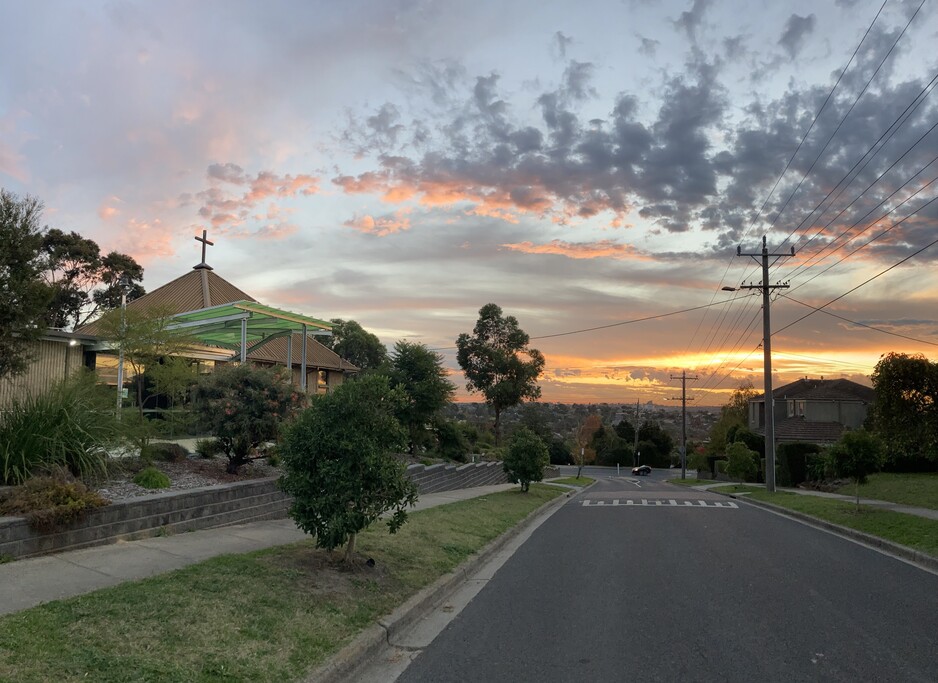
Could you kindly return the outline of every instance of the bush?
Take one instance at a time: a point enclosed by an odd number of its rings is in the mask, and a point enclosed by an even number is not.
[[[541,439],[526,427],[522,427],[512,437],[503,460],[503,467],[512,483],[520,483],[522,492],[527,492],[531,482],[542,481],[544,469],[549,463],[549,456],[547,447]]]
[[[79,520],[90,510],[109,503],[96,492],[89,490],[82,482],[72,477],[64,469],[60,469],[50,476],[34,477],[14,489],[0,504],[0,514],[25,517],[33,528],[41,532],[48,532]]]
[[[778,460],[777,464],[779,485],[786,486],[796,486],[808,479],[807,466],[807,459],[809,455],[816,454],[821,450],[817,444],[802,442],[779,444],[777,451]]]
[[[728,460],[726,467],[726,472],[730,477],[739,481],[750,481],[756,478],[758,471],[756,460],[759,454],[751,450],[743,442],[735,442],[726,447]]]
[[[180,445],[173,443],[161,442],[159,443],[149,444],[141,453],[141,458],[145,461],[151,462],[156,460],[166,462],[183,462],[188,456],[188,451]]]
[[[250,453],[265,441],[276,441],[281,424],[289,421],[305,403],[305,397],[278,375],[269,370],[248,365],[225,366],[210,375],[203,377],[195,392],[197,409],[205,425],[210,427],[228,460],[227,472],[236,474],[241,466],[254,459]]]
[[[156,489],[169,488],[171,484],[170,478],[164,473],[154,467],[150,466],[145,468],[136,474],[133,479],[134,483],[144,488],[151,489]]]
[[[406,508],[417,501],[417,488],[405,475],[405,465],[393,456],[406,445],[406,433],[394,415],[407,396],[401,388],[391,389],[388,378],[382,375],[367,375],[354,381],[343,383],[333,392],[315,398],[311,406],[286,429],[280,447],[284,470],[280,483],[282,489],[293,496],[289,514],[305,532],[315,536],[316,546],[331,550],[347,542],[345,560],[350,561],[354,553],[356,535],[387,512],[389,532],[395,533],[406,521]]]
[[[223,452],[222,446],[217,439],[198,439],[195,445],[195,452],[200,458],[207,459],[211,459]]]
[[[842,476],[853,478],[856,486],[856,504],[859,509],[859,485],[866,483],[868,475],[878,472],[884,461],[884,449],[880,441],[873,435],[863,430],[845,432],[840,440],[830,449],[830,456],[835,474]]]
[[[23,483],[31,476],[62,467],[77,477],[103,477],[107,474],[108,460],[107,448],[118,441],[118,427],[112,402],[96,387],[93,373],[83,373],[70,380],[59,384],[40,395],[15,401],[5,410],[0,421],[0,484],[14,485]]]
[[[834,473],[833,462],[829,453],[806,454],[806,481],[822,481],[831,479],[835,476]]]

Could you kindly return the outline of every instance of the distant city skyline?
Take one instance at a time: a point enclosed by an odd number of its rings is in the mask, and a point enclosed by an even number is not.
[[[183,274],[200,260],[202,229],[215,244],[206,255],[215,272],[264,303],[321,318],[354,319],[390,347],[403,338],[442,352],[461,400],[469,402],[455,358],[455,338],[473,328],[479,309],[491,301],[516,318],[546,358],[542,401],[634,404],[679,395],[681,371],[700,377],[687,388],[696,405],[721,405],[742,381],[762,389],[760,299],[747,291],[722,291],[762,278],[746,251],[795,249],[796,256],[774,263],[769,280],[791,282],[772,302],[775,384],[819,376],[866,382],[879,356],[890,351],[935,355],[938,338],[938,202],[938,94],[933,93],[938,72],[938,10],[917,0],[756,3],[739,0],[534,2],[367,0],[348,2],[144,1],[5,3],[0,42],[0,187],[43,199],[48,226],[79,233],[141,261],[148,292]]]

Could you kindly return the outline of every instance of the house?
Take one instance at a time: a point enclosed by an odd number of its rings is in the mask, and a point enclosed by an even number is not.
[[[306,387],[309,392],[323,393],[341,384],[347,375],[357,373],[359,369],[307,334],[304,347],[304,333],[276,325],[285,321],[294,328],[309,322],[318,332],[328,333],[328,323],[267,307],[217,274],[203,261],[187,273],[127,304],[127,310],[161,310],[185,321],[197,319],[200,323],[186,330],[204,342],[193,346],[186,355],[198,361],[200,373],[209,373],[216,365],[243,360],[260,365],[291,367],[294,385]],[[116,385],[117,354],[109,345],[100,342],[88,351],[93,356],[86,360],[86,365],[95,369],[101,380]],[[237,334],[237,318],[255,314],[268,321],[266,327],[242,341],[225,341],[222,330]],[[86,336],[97,336],[98,322],[93,322],[75,331]],[[243,355],[241,349],[242,342],[246,345]]]
[[[863,426],[870,406],[875,401],[875,393],[872,388],[844,379],[829,380],[805,378],[772,390],[776,442],[780,443],[800,441],[826,445],[835,443],[846,429],[857,429]],[[765,398],[764,394],[749,400],[748,426],[751,431],[761,434],[765,434]]]
[[[261,365],[291,367],[293,383],[311,392],[324,393],[340,385],[348,375],[356,373],[359,369],[313,338],[316,333],[328,333],[329,323],[265,306],[250,295],[215,273],[212,267],[203,260],[190,271],[143,296],[128,303],[126,309],[142,311],[158,309],[183,319],[200,318],[216,325],[210,328],[203,325],[194,331],[201,341],[190,348],[186,355],[198,362],[200,374],[210,373],[216,365],[243,360]],[[0,380],[0,410],[19,396],[41,393],[82,367],[93,369],[102,383],[117,386],[118,352],[100,336],[99,322],[94,321],[72,332],[50,329],[37,343],[32,364],[24,374]],[[244,333],[245,318],[253,318],[250,336]],[[221,323],[213,314],[223,310],[229,313]],[[199,334],[199,330],[211,329],[213,333]],[[242,326],[242,334],[238,336],[238,325]],[[246,342],[243,354],[241,339]]]

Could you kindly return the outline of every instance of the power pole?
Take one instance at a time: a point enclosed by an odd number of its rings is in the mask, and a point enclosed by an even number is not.
[[[634,432],[633,464],[636,468],[640,464],[638,451],[639,419],[639,399],[636,399],[635,427]]]
[[[748,256],[759,262],[757,257],[761,257],[762,275],[762,282],[758,285],[741,285],[739,289],[761,289],[763,297],[763,334],[765,422],[766,490],[773,493],[776,489],[775,459],[774,398],[772,392],[771,357],[770,292],[775,289],[782,289],[790,286],[786,283],[769,284],[769,266],[768,261],[769,257],[783,258],[792,257],[796,254],[793,246],[790,253],[770,254],[767,248],[766,239],[764,235],[761,253],[755,254],[743,254],[739,245],[737,251],[737,256]]]
[[[682,404],[682,429],[681,452],[682,473],[681,478],[682,480],[686,478],[686,404],[687,400],[694,400],[693,398],[687,399],[686,394],[686,380],[699,380],[698,376],[688,377],[685,370],[682,370],[682,375],[678,377],[671,375],[671,379],[681,379],[682,383],[682,395],[680,399],[672,398],[667,400],[681,400]]]

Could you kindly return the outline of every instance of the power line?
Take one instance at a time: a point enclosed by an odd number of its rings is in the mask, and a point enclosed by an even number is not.
[[[781,332],[789,328],[839,300],[876,279],[938,243],[938,238],[920,249],[854,287],[801,317],[776,331],[773,335]],[[936,196],[929,204],[938,198]]]
[[[938,343],[925,340],[901,334],[871,325],[850,319],[845,317],[796,299],[788,294],[782,294],[781,296],[805,307],[813,309],[816,312],[821,312],[827,315],[841,320],[854,325],[892,336],[923,344],[934,346],[938,346]]]

